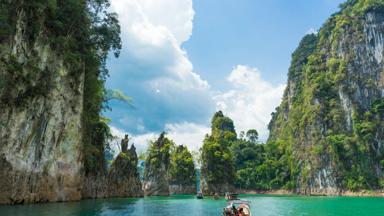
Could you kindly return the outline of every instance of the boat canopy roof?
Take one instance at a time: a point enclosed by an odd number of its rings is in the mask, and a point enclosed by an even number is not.
[[[239,195],[236,193],[226,192],[225,195]]]
[[[230,205],[234,204],[238,205],[243,204],[250,205],[250,201],[246,200],[232,200],[227,202],[229,206]]]

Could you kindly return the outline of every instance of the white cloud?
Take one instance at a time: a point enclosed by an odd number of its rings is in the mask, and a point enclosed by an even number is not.
[[[165,132],[167,133],[167,137],[171,139],[178,145],[183,145],[187,146],[189,150],[194,151],[198,151],[202,145],[205,135],[210,132],[210,128],[204,125],[200,125],[187,122],[182,123],[178,123],[168,124],[165,127]],[[155,141],[158,137],[160,133],[153,133],[155,132],[141,134],[139,135],[130,134],[122,129],[110,125],[112,135],[116,137],[110,144],[113,149],[116,153],[120,152],[120,142],[123,138],[125,134],[129,134],[130,140],[129,145],[134,144],[138,153],[143,152],[147,149],[150,142]]]
[[[129,148],[133,143],[134,145],[137,153],[140,153],[146,151],[150,142],[156,140],[158,134],[152,133],[147,133],[140,135],[134,135],[130,134],[124,130],[113,126],[110,126],[111,132],[114,137],[116,137],[117,138],[110,143],[111,148],[116,152],[114,153],[119,153],[120,151],[120,140],[124,138],[125,134],[128,134],[130,138],[129,144]]]
[[[279,85],[275,86],[261,78],[261,74],[257,69],[242,65],[237,65],[229,75],[228,80],[234,87],[233,89],[217,95],[215,98],[218,110],[222,110],[224,114],[233,119],[238,132],[254,128],[258,130],[261,139],[266,140],[268,136],[268,131],[267,126],[270,120],[272,111],[278,106],[281,101],[285,85]]]
[[[147,20],[157,26],[164,26],[171,31],[177,41],[181,43],[188,40],[192,33],[194,12],[192,5],[192,0],[141,0],[137,1],[140,6],[143,13],[146,14]]]
[[[198,151],[199,149],[202,145],[205,135],[209,133],[210,131],[210,127],[203,125],[193,124],[195,123],[183,122],[185,123],[173,124],[168,124],[165,126],[167,134],[170,139],[174,140],[176,144],[180,145],[184,145],[188,147],[188,149],[192,150],[193,151]]]
[[[148,80],[149,85],[156,93],[161,88],[204,89],[208,89],[208,83],[197,74],[193,72],[193,67],[187,56],[186,51],[179,46],[183,43],[188,40],[192,33],[193,21],[194,13],[192,5],[192,0],[112,0],[112,9],[118,13],[120,23],[122,28],[123,50],[130,57],[129,61],[136,65],[141,65],[146,67],[151,66],[155,67],[153,71],[138,71],[141,73],[149,73],[150,76]]]
[[[167,123],[187,121],[201,123],[209,116],[214,109],[215,105],[211,95],[210,87],[207,81],[203,79],[195,72],[186,52],[181,46],[192,34],[194,11],[192,5],[192,0],[111,0],[112,10],[118,13],[121,26],[123,47],[120,58],[115,60],[111,59],[109,63],[110,77],[107,81],[107,87],[120,89],[133,98],[136,109],[131,111],[120,105],[113,106],[113,113],[108,114],[115,126],[136,134],[140,134],[163,130]]]
[[[107,84],[113,88],[118,88],[134,98],[136,110],[126,110],[126,107],[115,105],[112,113],[109,114],[115,127],[111,127],[112,133],[121,139],[128,131],[132,137],[131,143],[135,143],[138,152],[144,151],[147,147],[150,140],[156,139],[161,130],[166,130],[168,136],[178,144],[186,144],[192,151],[200,148],[205,135],[210,129],[210,125],[203,125],[213,113],[215,107],[223,111],[234,120],[237,131],[256,128],[264,140],[268,133],[266,128],[270,118],[270,114],[280,102],[284,86],[275,86],[263,80],[256,69],[239,65],[233,70],[227,80],[234,86],[232,90],[218,94],[213,94],[207,82],[194,72],[192,63],[188,58],[186,51],[181,48],[182,44],[190,38],[192,33],[194,13],[191,0],[111,0],[113,10],[118,13],[122,31],[123,49],[120,58],[110,63],[110,70],[111,76]]]

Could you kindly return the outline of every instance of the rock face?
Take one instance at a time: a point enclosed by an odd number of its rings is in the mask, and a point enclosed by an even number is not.
[[[81,128],[83,80],[84,74],[80,74],[77,80],[70,78],[68,69],[64,65],[60,57],[43,41],[48,40],[40,35],[31,42],[26,34],[27,28],[27,21],[23,10],[19,10],[17,16],[16,33],[12,39],[0,43],[0,75],[2,82],[0,88],[1,101],[0,108],[0,204],[79,200],[81,196],[82,143]]]
[[[189,185],[175,184],[171,184],[169,187],[170,194],[196,194],[196,185]]]
[[[188,149],[184,146],[175,146],[174,142],[166,137],[164,131],[159,137],[157,141],[152,144],[149,149],[149,154],[146,159],[145,163],[144,178],[144,191],[146,196],[167,196],[171,194],[196,194],[196,183],[195,168],[192,156]]]
[[[212,119],[211,134],[206,136],[204,142],[202,149],[202,163],[200,180],[201,178],[201,189],[206,194],[211,194],[216,193],[223,194],[229,191],[234,191],[235,169],[232,154],[229,147],[235,141],[237,137],[234,126],[233,121],[229,118],[223,115],[224,114],[220,111],[215,113]]]
[[[85,152],[90,150],[85,148],[84,136],[84,115],[85,87],[86,71],[93,71],[96,82],[103,84],[98,78],[100,62],[95,59],[94,49],[84,48],[85,44],[89,44],[83,33],[79,34],[73,29],[63,31],[63,20],[46,20],[50,16],[63,15],[63,11],[52,12],[61,6],[72,6],[77,3],[80,13],[87,9],[87,1],[80,1],[68,3],[61,1],[50,1],[49,3],[19,0],[15,1],[1,0],[0,5],[0,123],[0,204],[14,204],[61,201],[75,201],[84,198],[90,198],[124,196],[140,196],[142,193],[136,170],[137,159],[134,147],[117,158],[110,172],[102,172],[97,176],[84,178]],[[84,24],[86,29],[89,22],[88,17],[79,15],[72,20],[65,19],[65,21]],[[88,66],[85,60],[91,58],[94,60]],[[97,161],[103,166],[104,160]],[[75,48],[80,43],[80,51]],[[55,44],[58,40],[64,44]],[[99,117],[98,109],[95,116]],[[66,49],[59,49],[60,45]],[[60,33],[65,34],[64,38]]]
[[[169,187],[169,171],[168,173],[170,162],[170,150],[173,144],[169,139],[165,137],[165,133],[162,133],[156,142],[153,143],[149,150],[149,154],[145,162],[144,181],[143,185],[145,195],[150,196],[167,196],[170,194]]]
[[[307,35],[293,55],[292,63],[288,77],[288,83],[282,103],[277,109],[269,126],[270,130],[269,142],[278,143],[285,151],[291,171],[290,175],[291,185],[297,193],[314,194],[339,194],[346,190],[377,189],[383,185],[384,133],[383,125],[384,69],[384,1],[372,1],[352,0],[342,5],[342,10],[330,18],[321,29],[317,35]]]
[[[139,174],[137,170],[137,166],[138,160],[135,148],[132,144],[130,149],[119,154],[117,158],[115,159],[109,172],[107,180],[108,184],[107,190],[109,197],[142,197],[143,195],[142,187],[141,183],[139,179]]]
[[[110,168],[105,170],[94,176],[90,175],[84,177],[82,192],[82,198],[97,198],[120,197],[143,197],[143,192],[141,183],[137,167],[138,163],[138,159],[134,145],[128,150],[128,144],[129,140],[127,134],[126,137],[122,140],[121,145],[123,151],[115,158]]]

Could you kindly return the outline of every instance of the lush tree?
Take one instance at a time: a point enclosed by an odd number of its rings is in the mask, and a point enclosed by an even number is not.
[[[236,133],[233,121],[222,113],[222,111],[217,111],[214,115],[211,122],[212,126],[212,133],[211,135],[214,139],[222,141],[227,143],[236,140]]]
[[[212,131],[211,135],[206,135],[201,151],[202,153],[201,157],[202,161],[201,170],[201,176],[203,184],[204,190],[207,192],[218,192],[216,187],[220,187],[220,185],[233,185],[235,178],[235,172],[233,158],[231,150],[230,152],[230,147],[235,140],[236,142],[236,133],[234,127],[233,121],[229,118],[223,115],[224,114],[220,111],[213,116],[212,123]]]
[[[173,141],[167,138],[165,132],[163,132],[155,142],[152,142],[147,151],[147,156],[145,162],[145,170],[144,174],[145,178],[150,178],[150,176],[156,174],[156,172],[163,172],[162,175],[168,176],[168,172],[170,165],[171,153],[175,147],[175,145]]]
[[[120,28],[116,14],[111,12],[109,0],[32,0],[28,1],[20,0],[0,0],[0,43],[5,44],[13,40],[16,33],[17,21],[23,22],[25,28],[22,32],[26,50],[33,50],[22,64],[10,53],[3,52],[0,60],[0,64],[5,69],[0,72],[0,105],[11,104],[22,107],[27,101],[39,96],[44,96],[51,89],[54,78],[48,69],[42,69],[38,67],[39,63],[36,52],[37,47],[41,43],[48,46],[50,50],[69,72],[66,79],[75,91],[82,89],[78,94],[83,94],[82,126],[84,169],[87,174],[95,175],[105,173],[106,155],[110,158],[108,143],[112,137],[108,125],[108,119],[104,118],[101,114],[108,106],[109,99],[129,99],[121,94],[108,95],[104,85],[109,73],[105,64],[110,51],[118,58],[121,49]],[[15,91],[14,83],[21,85],[24,89]],[[27,67],[28,73],[22,72]]]
[[[184,146],[179,144],[171,154],[170,169],[170,183],[173,184],[189,186],[194,185],[196,184],[196,180],[195,167],[192,155],[190,151]]]
[[[248,140],[254,143],[256,143],[259,137],[257,136],[259,136],[257,130],[255,129],[251,129],[247,131],[246,136]]]
[[[375,66],[371,67],[368,73],[361,74],[362,69],[368,64],[364,50],[357,50],[350,48],[360,46],[367,36],[363,30],[367,23],[366,17],[368,12],[380,14],[384,11],[384,0],[349,0],[341,6],[341,11],[333,15],[324,25],[318,33],[305,36],[292,56],[292,61],[288,76],[288,84],[281,104],[273,115],[269,126],[270,132],[270,137],[265,149],[277,156],[267,158],[276,162],[277,183],[284,179],[285,187],[305,190],[312,185],[321,170],[327,167],[332,167],[333,172],[325,175],[334,180],[339,188],[352,190],[371,189],[380,189],[383,167],[380,162],[384,159],[384,150],[380,144],[384,141],[383,117],[380,113],[382,109],[381,103],[382,97],[380,88],[375,83],[379,81],[377,77],[381,67]],[[354,97],[362,90],[374,93],[359,97]],[[346,109],[345,100],[350,103]],[[343,50],[343,55],[339,55],[339,50]],[[356,59],[360,59],[360,64],[356,64]]]

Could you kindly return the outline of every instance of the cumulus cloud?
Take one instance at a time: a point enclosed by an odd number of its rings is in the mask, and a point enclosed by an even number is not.
[[[177,123],[169,124],[165,125],[165,132],[167,133],[167,137],[171,139],[178,145],[182,145],[187,146],[189,150],[194,151],[198,151],[202,145],[205,135],[210,132],[210,128],[205,125],[200,125],[188,122],[184,122],[182,123]],[[110,126],[112,135],[116,138],[110,142],[110,145],[115,152],[116,153],[120,152],[120,142],[123,138],[125,134],[129,134],[130,138],[129,146],[130,145],[134,144],[136,148],[139,153],[146,151],[150,142],[154,141],[158,138],[159,134],[152,132],[141,134],[136,135],[134,134],[130,134],[126,131],[122,129],[112,126]]]
[[[119,59],[110,59],[109,66],[111,76],[107,81],[107,87],[120,89],[133,98],[135,109],[130,109],[120,102],[111,102],[110,106],[113,107],[113,111],[105,114],[112,119],[111,131],[117,138],[111,146],[117,150],[121,139],[128,131],[131,137],[130,143],[135,143],[138,152],[144,152],[150,140],[155,140],[161,131],[166,131],[169,138],[173,139],[177,144],[184,144],[192,150],[198,150],[201,146],[205,135],[210,129],[209,121],[216,109],[223,111],[234,120],[237,131],[246,130],[250,128],[256,128],[264,140],[267,136],[267,125],[270,119],[270,114],[279,103],[284,87],[283,85],[275,86],[263,80],[258,70],[247,66],[238,65],[230,74],[228,80],[232,86],[231,90],[220,93],[213,93],[207,81],[202,78],[195,72],[186,51],[180,46],[190,38],[192,33],[194,13],[191,0],[111,0],[113,10],[118,13],[122,29],[123,50]]]
[[[256,68],[242,65],[237,65],[232,71],[227,78],[232,87],[229,91],[218,93],[213,97],[216,104],[216,110],[222,110],[228,116],[233,119],[238,132],[254,128],[258,130],[262,140],[266,140],[268,136],[268,131],[267,126],[271,117],[271,113],[279,104],[286,85],[274,85],[262,79],[261,74]],[[204,124],[199,124],[185,121],[181,123],[166,123],[161,130],[167,132],[168,137],[173,140],[178,144],[186,145],[191,151],[198,151],[202,145],[205,135],[210,133],[210,126],[208,122]],[[161,131],[157,132],[150,132],[137,134],[133,134],[131,141],[137,148],[139,153],[146,150],[150,141],[155,141]],[[120,139],[128,132],[115,127],[111,127],[112,133]],[[142,119],[140,124],[132,123],[141,127]]]
[[[271,117],[271,113],[280,103],[285,87],[285,85],[279,85],[275,86],[268,82],[262,79],[261,74],[257,69],[242,65],[237,65],[232,71],[228,77],[228,81],[233,85],[233,89],[215,96],[216,106],[218,110],[222,110],[227,115],[234,120],[237,131],[246,131],[253,128],[258,130],[261,139],[266,140],[268,136],[268,131],[267,126]]]
[[[112,103],[113,112],[108,114],[116,125],[134,133],[142,133],[163,130],[165,125],[174,122],[191,121],[202,123],[210,114],[214,108],[214,103],[212,99],[208,83],[195,72],[185,50],[181,48],[182,44],[189,39],[192,33],[194,12],[192,5],[192,0],[111,0],[112,10],[118,13],[122,32],[123,49],[120,58],[116,60],[110,59],[110,72],[111,76],[107,83],[108,87],[121,89],[133,98],[136,109],[130,110],[118,103]]]
[[[156,140],[156,139],[158,135],[154,133],[147,133],[139,135],[133,135],[122,129],[112,126],[110,126],[111,132],[115,139],[110,142],[110,145],[116,154],[120,152],[120,145],[121,139],[123,139],[125,135],[125,134],[129,134],[130,139],[129,144],[129,148],[133,143],[136,149],[136,152],[141,153],[145,151],[146,151],[150,142]]]
[[[206,125],[200,125],[192,123],[186,122],[182,123],[176,124],[168,124],[165,126],[168,137],[175,141],[177,144],[181,144],[187,146],[190,150],[194,151],[198,151],[199,149],[202,145],[205,135],[209,133],[211,128]]]
[[[188,40],[192,33],[193,24],[192,20],[195,13],[192,6],[192,0],[140,0],[136,2],[139,4],[142,11],[146,16],[149,22],[157,26],[165,26],[172,34],[179,43],[181,43]]]
[[[207,81],[201,79],[199,75],[193,72],[193,67],[186,54],[185,50],[181,49],[180,45],[187,40],[188,40],[192,33],[192,22],[194,14],[192,7],[192,0],[112,0],[112,7],[118,14],[122,29],[124,47],[123,51],[131,57],[134,64],[145,66],[155,66],[157,70],[149,71],[137,71],[140,73],[147,73],[147,78],[152,78],[150,81],[151,87],[155,89],[165,81],[165,86],[171,84],[175,84],[183,88],[199,88],[203,89],[208,87]]]

